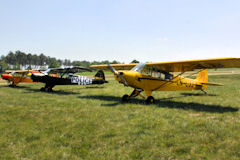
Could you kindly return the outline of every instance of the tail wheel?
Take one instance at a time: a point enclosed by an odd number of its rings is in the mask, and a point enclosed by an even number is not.
[[[129,95],[125,94],[122,98],[122,102],[127,102],[129,99]]]
[[[148,104],[152,104],[155,103],[155,100],[153,96],[149,96],[146,100],[147,105]]]

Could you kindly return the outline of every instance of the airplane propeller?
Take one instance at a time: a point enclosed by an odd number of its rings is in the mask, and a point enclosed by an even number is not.
[[[125,86],[128,86],[128,84],[126,80],[120,75],[118,71],[117,71],[109,64],[108,63],[108,68],[115,74],[119,77]]]

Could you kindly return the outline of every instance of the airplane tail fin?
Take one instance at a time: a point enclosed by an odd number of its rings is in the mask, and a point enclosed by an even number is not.
[[[199,73],[196,78],[196,82],[197,81],[201,83],[202,83],[202,90],[203,90],[207,89],[208,85],[207,86],[208,82],[208,77],[207,70],[205,69],[200,72]]]
[[[200,72],[199,73],[196,78],[197,81],[204,83],[208,83],[208,77],[207,70],[205,69]]]
[[[101,70],[99,70],[95,75],[95,79],[100,79],[105,81],[106,84],[107,81],[105,79],[105,75],[103,71]]]
[[[196,81],[200,82],[201,83],[203,87],[202,88],[204,91],[207,87],[208,86],[210,85],[215,86],[223,86],[223,84],[216,83],[212,83],[208,82],[208,76],[207,71],[205,68],[203,71],[199,72],[199,74],[197,76]]]

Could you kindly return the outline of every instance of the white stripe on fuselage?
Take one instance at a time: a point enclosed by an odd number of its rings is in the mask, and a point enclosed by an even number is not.
[[[71,83],[74,83],[80,85],[87,85],[92,84],[92,78],[90,78],[83,76],[75,75],[71,77]]]

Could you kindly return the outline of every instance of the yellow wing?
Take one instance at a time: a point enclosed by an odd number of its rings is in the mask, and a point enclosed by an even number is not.
[[[179,61],[174,62],[156,63],[148,63],[147,66],[152,66],[157,69],[169,72],[181,72],[192,71],[196,69],[207,69],[226,68],[233,68],[240,67],[240,58],[216,58],[214,59],[207,59],[197,60]]]
[[[146,63],[146,66],[156,68],[162,71],[171,72],[181,72],[192,71],[196,69],[207,69],[226,68],[235,68],[240,67],[240,58],[215,58],[214,59],[210,59],[190,60],[182,61],[164,62],[150,63]],[[134,63],[136,64],[111,64],[111,66],[115,68],[117,70],[129,70],[138,64]],[[109,70],[107,65],[93,65],[90,67],[103,69],[105,70]]]
[[[130,70],[135,66],[139,64],[137,63],[134,63],[130,64],[111,64],[111,66],[117,70]],[[89,67],[96,68],[106,70],[111,71],[108,67],[108,65],[106,64],[102,64],[104,65],[92,65]]]

